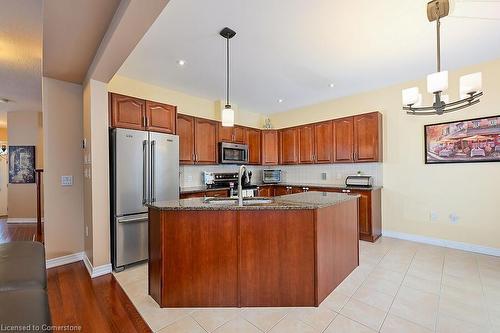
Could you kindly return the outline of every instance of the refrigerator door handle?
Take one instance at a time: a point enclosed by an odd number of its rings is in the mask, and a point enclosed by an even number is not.
[[[154,141],[151,141],[151,202],[155,202],[156,200],[155,196],[156,188],[156,174],[155,176],[156,168],[156,140],[152,140]]]
[[[149,215],[145,214],[138,217],[123,217],[117,218],[117,222],[120,223],[128,223],[143,222],[148,221],[148,216]]]
[[[143,190],[142,201],[143,205],[147,203],[147,140],[144,140],[143,143]]]

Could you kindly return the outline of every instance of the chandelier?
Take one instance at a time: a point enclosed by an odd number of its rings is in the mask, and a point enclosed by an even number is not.
[[[448,71],[441,71],[440,46],[440,19],[449,15],[449,0],[432,0],[427,5],[427,15],[429,22],[436,21],[437,44],[437,72],[427,75],[427,92],[434,94],[434,103],[430,106],[422,106],[422,94],[419,93],[418,87],[414,87],[402,90],[403,110],[407,110],[407,114],[414,115],[440,115],[469,107],[480,102],[479,98],[483,95],[482,89],[482,77],[481,72],[465,75],[460,78],[459,82],[460,86],[459,90],[460,96],[459,100],[452,102],[449,101],[449,96],[442,93],[448,89]]]

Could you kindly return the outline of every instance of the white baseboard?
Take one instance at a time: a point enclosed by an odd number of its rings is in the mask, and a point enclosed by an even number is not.
[[[20,223],[37,223],[37,222],[36,218],[7,218],[7,223],[11,224]],[[43,217],[42,219],[42,223],[44,221]]]
[[[84,252],[78,252],[80,253],[76,253],[64,256],[46,260],[46,265],[47,269],[72,263],[77,262],[81,260],[83,260],[84,254]]]
[[[500,257],[500,248],[496,248],[461,242],[442,239],[423,236],[419,235],[404,233],[388,230],[383,230],[381,235],[388,237],[406,240],[439,246],[472,252],[488,255],[496,256]]]
[[[112,266],[111,264],[107,264],[95,267],[93,267],[92,263],[91,263],[86,254],[83,255],[83,260],[91,278],[93,278],[107,274],[111,273],[112,271]]]

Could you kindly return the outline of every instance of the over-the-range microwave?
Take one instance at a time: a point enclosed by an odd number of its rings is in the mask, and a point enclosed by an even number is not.
[[[244,164],[248,163],[248,145],[244,144],[238,144],[223,142],[219,142],[219,163],[224,164]]]

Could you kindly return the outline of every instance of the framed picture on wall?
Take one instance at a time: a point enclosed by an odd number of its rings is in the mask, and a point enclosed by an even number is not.
[[[8,153],[9,151],[9,183],[14,184],[20,184],[35,183],[35,146],[9,146]]]
[[[424,126],[425,138],[425,164],[453,163],[490,162],[500,162],[500,115],[498,116],[486,117],[466,120],[427,125]]]

